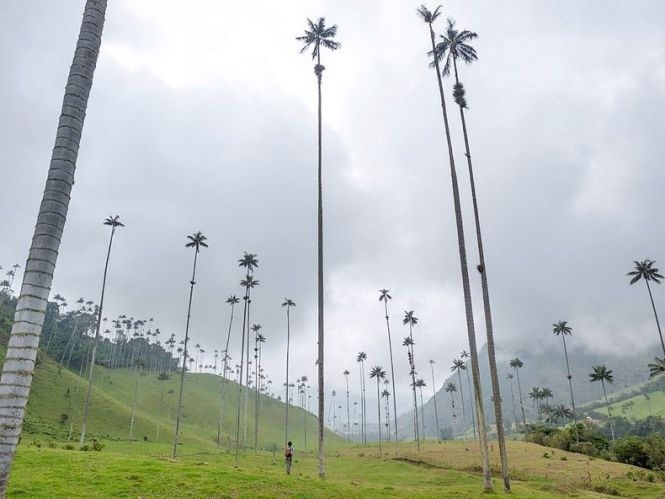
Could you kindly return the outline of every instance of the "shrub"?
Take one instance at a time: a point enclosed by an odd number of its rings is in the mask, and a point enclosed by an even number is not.
[[[82,451],[86,452],[90,451],[90,446],[87,444],[86,444],[80,447],[81,452]]]
[[[621,462],[642,467],[647,467],[649,459],[644,443],[639,437],[632,436],[620,439],[614,444],[614,453],[618,460]]]
[[[104,446],[104,444],[97,440],[93,440],[92,443],[92,449],[95,451],[101,451]]]
[[[62,447],[66,450],[74,450],[74,448],[75,448],[73,444],[67,443],[69,444],[66,444]]]

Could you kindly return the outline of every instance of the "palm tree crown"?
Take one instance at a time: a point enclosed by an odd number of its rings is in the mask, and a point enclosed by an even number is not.
[[[565,336],[566,335],[571,335],[572,333],[572,329],[571,327],[567,325],[567,321],[560,321],[552,325],[553,329],[553,334],[557,335],[557,336],[561,335]]]
[[[391,295],[389,294],[389,290],[385,289],[382,289],[378,291],[380,292],[379,301],[386,301],[392,299]]]
[[[449,75],[451,64],[454,60],[459,59],[467,63],[471,63],[477,59],[477,55],[475,50],[468,42],[478,37],[476,33],[466,30],[459,30],[455,29],[455,21],[448,18],[446,31],[444,35],[440,35],[442,41],[437,44],[435,48],[435,52],[436,58],[440,61],[445,58],[445,63],[442,71],[444,75]]]
[[[247,268],[247,272],[253,272],[253,270],[259,266],[259,261],[256,254],[253,254],[245,252],[244,253],[243,257],[238,260],[239,266]]]
[[[431,12],[423,3],[417,10],[418,15],[422,18],[424,22],[431,25],[439,16],[441,13],[441,5],[437,6],[435,10]]]
[[[296,37],[296,39],[304,44],[301,50],[301,54],[305,52],[312,46],[312,59],[318,59],[320,55],[320,47],[322,46],[334,51],[340,48],[341,44],[331,39],[337,35],[337,25],[333,25],[329,27],[325,27],[325,17],[320,17],[316,24],[307,18],[308,28],[303,36]]]
[[[124,224],[119,221],[119,216],[117,215],[115,216],[111,216],[107,217],[103,223],[103,225],[105,225],[110,226],[114,228],[117,227],[124,227]]]
[[[641,261],[634,261],[635,266],[635,270],[627,273],[626,276],[632,276],[630,283],[632,285],[642,279],[646,281],[652,281],[660,285],[660,281],[664,277],[659,273],[659,269],[654,267],[655,261],[648,259]]]
[[[203,235],[201,231],[198,231],[192,235],[188,236],[187,237],[189,241],[186,245],[186,247],[194,247],[197,254],[201,247],[209,247],[205,241],[208,239]]]
[[[613,383],[614,381],[612,373],[613,371],[607,369],[605,365],[592,366],[593,372],[589,374],[591,382],[600,381],[605,381],[609,383]]]
[[[405,315],[403,320],[403,324],[416,325],[418,322],[418,318],[414,316],[414,312],[415,311],[411,310],[409,311],[405,311]]]

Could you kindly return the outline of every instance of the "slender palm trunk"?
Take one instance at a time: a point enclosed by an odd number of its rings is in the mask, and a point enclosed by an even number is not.
[[[183,361],[181,375],[176,422],[173,447],[172,456],[175,460],[177,453],[177,449],[179,438],[180,421],[182,414],[182,406],[184,382],[185,376],[187,357],[187,349],[189,337],[188,335],[191,316],[191,308],[193,295],[193,291],[195,283],[195,276],[198,251],[195,249],[192,278],[190,282],[190,291],[188,303],[188,308],[185,334],[183,350]],[[137,387],[138,385],[138,375],[137,377]]]
[[[393,398],[393,411],[395,423],[394,424],[395,439],[396,449],[399,449],[398,434],[397,417],[396,400],[395,379],[395,375],[391,337],[389,318],[387,307],[387,297],[384,302],[385,316],[387,328],[388,336],[391,367],[392,394]]]
[[[319,419],[318,432],[318,474],[319,478],[325,478],[324,445],[324,418],[325,414],[324,387],[324,293],[323,270],[323,212],[322,189],[322,99],[321,86],[323,69],[320,63],[320,56],[317,52],[317,67],[316,71],[318,94],[318,269],[317,273],[318,277],[318,415]]]
[[[432,383],[433,397],[435,411],[436,433],[436,437],[439,442],[441,441],[441,435],[439,422],[438,415],[438,411],[436,397],[436,386],[434,374],[433,365],[431,364]],[[459,369],[458,372],[459,374]]]
[[[351,431],[350,422],[350,417],[349,396],[349,392],[348,375],[345,376],[346,380],[346,398],[347,420],[347,439],[350,443],[351,437],[351,436],[350,429]]]
[[[424,416],[424,406],[422,392],[422,387],[419,387],[419,392],[421,404],[421,415],[422,427],[422,431],[421,436],[422,434],[424,440],[426,437],[425,423]]]
[[[655,318],[658,330],[660,340],[664,355],[665,355],[665,344],[662,333],[657,312],[648,280],[646,278],[644,283],[646,283]]]
[[[460,392],[462,411],[462,418],[465,419],[465,404],[463,394],[463,386],[460,369],[459,368],[457,369],[460,388]],[[467,374],[468,376],[468,372],[467,370]]]
[[[288,389],[289,381],[289,367],[290,345],[290,313],[289,306],[287,306],[287,340],[286,363],[286,391],[285,424],[285,446],[288,441],[288,427],[289,405]]]
[[[474,380],[474,392],[483,474],[484,490],[489,492],[493,489],[491,477],[485,420],[481,388],[472,304],[469,280],[464,232],[459,191],[449,127],[444,93],[441,78],[441,74],[438,59],[434,59],[442,109],[446,139],[448,147],[454,205],[463,288],[469,346],[472,362],[472,376]],[[429,24],[432,52],[435,53],[435,35],[431,24]]]
[[[615,442],[615,437],[612,417],[609,404],[607,397],[605,385],[603,379],[601,379],[601,383],[603,390],[604,396],[606,403],[606,407],[607,409],[611,432],[612,442]]]
[[[519,427],[515,403],[514,393],[512,379],[509,380],[510,385],[511,397],[515,424],[516,429]]]
[[[246,335],[247,340],[246,345],[246,360],[247,364],[245,384],[244,412],[243,425],[243,451],[246,452],[247,444],[248,411],[250,372],[250,325],[251,289],[248,294],[247,307]]]
[[[382,454],[382,450],[381,427],[381,423],[380,396],[380,392],[379,383],[380,379],[377,375],[377,405],[378,423],[378,427],[379,449],[379,456],[383,455]]]
[[[363,409],[363,405],[364,395],[363,397],[364,389],[364,383],[363,368],[362,361],[360,361],[359,371],[360,375],[360,393],[361,397],[360,406],[360,441],[364,444],[364,426],[363,422],[364,420]]]
[[[25,268],[21,289],[16,306],[14,320],[0,380],[0,495],[4,495],[11,466],[20,435],[34,370],[35,361],[60,243],[66,219],[83,125],[94,72],[100,47],[106,9],[106,0],[87,0],[76,48],[68,79],[45,188],[38,214],[32,242]]]
[[[238,375],[237,400],[236,435],[236,441],[235,456],[236,466],[238,466],[239,462],[240,432],[241,400],[242,389],[243,363],[245,344],[245,333],[247,321],[247,310],[249,299],[249,287],[246,288],[244,299],[243,319],[242,328],[241,351],[240,368]]]
[[[258,329],[255,333],[255,357],[254,355],[255,363],[255,425],[254,446],[254,450],[256,455],[258,452],[259,421],[259,393],[260,389],[259,384],[259,366],[260,368],[258,357]]]
[[[231,313],[225,348],[224,355],[221,392],[220,401],[220,413],[217,434],[217,446],[220,446],[221,435],[223,420],[224,404],[226,388],[228,382],[227,378],[228,356],[228,351],[233,321],[235,303],[231,303]]]
[[[523,426],[525,437],[524,437],[526,442],[527,440],[527,432],[528,434],[525,417],[525,412],[523,403],[523,399],[521,387],[521,383],[519,373],[519,369],[515,366],[515,371],[517,376],[518,384],[518,391],[521,410],[522,416]]]
[[[572,412],[574,423],[576,438],[579,439],[577,428],[577,423],[575,406],[573,392],[572,381],[572,377],[570,373],[569,363],[568,359],[566,342],[565,341],[565,334],[562,333],[561,335],[563,342],[566,363],[567,371],[567,377],[569,384],[571,398]]]
[[[113,239],[115,231],[115,226],[113,226],[111,233],[105,264],[100,302],[97,319],[95,335],[93,341],[93,345],[91,357],[87,391],[84,406],[80,443],[81,447],[84,444],[85,440],[87,421],[92,389],[93,377],[96,354],[100,332],[100,328],[102,319],[102,315],[108,267]]]
[[[485,319],[488,353],[496,427],[500,453],[502,475],[505,493],[510,491],[510,484],[508,466],[508,461],[503,423],[502,404],[496,361],[494,337],[486,268],[479,215],[470,149],[463,105],[459,105],[465,148],[465,153],[467,160],[474,213],[475,224],[479,257],[479,270],[481,277],[481,282]],[[454,70],[456,83],[459,84],[456,58],[453,57]]]
[[[133,433],[135,417],[138,394],[138,390],[140,377],[140,365],[137,365],[136,368],[137,372],[136,373],[135,387],[134,392],[132,403],[130,419],[130,424],[129,441],[133,440]]]

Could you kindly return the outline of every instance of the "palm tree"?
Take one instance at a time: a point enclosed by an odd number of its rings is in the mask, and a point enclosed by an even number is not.
[[[325,478],[324,453],[324,413],[325,409],[324,402],[324,299],[323,276],[323,216],[322,193],[322,98],[321,89],[322,75],[325,68],[321,63],[320,54],[321,47],[327,48],[334,51],[340,48],[340,43],[333,40],[337,32],[337,25],[326,27],[325,20],[322,16],[315,24],[308,18],[308,28],[303,35],[295,39],[303,43],[301,54],[312,47],[312,59],[316,59],[314,71],[317,78],[318,94],[318,360],[318,388],[319,392],[318,405],[319,429],[318,427],[319,450],[318,454],[319,468],[318,473],[320,478]]]
[[[433,367],[435,361],[430,358],[429,362],[431,369],[432,378],[432,382],[433,398],[435,411],[436,433],[437,440],[440,442],[441,441],[439,421],[438,418],[438,411],[436,397],[436,386]]]
[[[537,417],[540,421],[540,407],[539,403],[541,399],[541,391],[540,387],[536,386],[532,388],[531,392],[528,393],[529,398],[531,398],[534,402],[536,407],[536,411]]]
[[[469,393],[472,393],[472,387],[470,379],[468,366],[471,362],[471,356],[466,350],[462,350],[460,354],[461,359],[465,361],[464,368],[466,372],[467,384]],[[475,413],[473,401],[473,397],[470,397],[469,404],[470,402],[470,410],[472,421],[473,438],[476,439],[476,432]],[[460,393],[462,393],[462,384],[460,381]]]
[[[396,400],[395,379],[395,375],[391,337],[389,317],[387,306],[388,301],[392,299],[388,289],[381,289],[380,291],[379,301],[384,301],[384,308],[389,344],[389,348],[391,367],[392,394],[393,398],[393,411],[395,422],[394,427],[396,448],[398,448],[398,432],[397,417]]]
[[[420,450],[420,444],[418,424],[418,414],[416,388],[416,377],[414,347],[415,343],[412,334],[413,326],[418,323],[418,318],[414,316],[414,310],[406,311],[402,323],[409,326],[409,337],[404,339],[403,346],[407,346],[407,354],[410,366],[411,385],[413,394],[414,412],[414,438],[416,441],[418,450]]]
[[[254,448],[255,454],[258,453],[259,418],[259,396],[260,388],[259,383],[260,367],[258,357],[260,329],[262,328],[262,324],[254,324],[251,329],[255,334],[255,353],[254,357],[255,361],[255,436]]]
[[[418,378],[415,383],[416,389],[418,387],[421,404],[421,413],[422,429],[422,433],[424,439],[426,434],[424,415],[424,406],[422,392],[422,388],[426,386],[426,382],[422,378]]]
[[[254,279],[252,274],[255,267],[258,267],[258,260],[256,254],[244,252],[243,257],[238,260],[239,266],[246,268],[246,275],[245,279],[241,280],[240,285],[245,288],[243,317],[241,347],[241,353],[237,399],[236,441],[236,465],[238,465],[239,459],[240,431],[240,419],[243,372],[245,359],[245,340],[247,337],[247,355],[246,360],[249,365],[249,314],[250,316],[251,291],[255,286],[259,285],[259,281]],[[245,393],[244,446],[246,443],[247,414],[248,402],[249,368],[248,366],[245,384],[246,388]]]
[[[466,317],[468,339],[470,352],[473,359],[478,359],[473,314],[473,309],[470,288],[464,232],[459,189],[447,114],[445,98],[438,59],[434,57],[435,68],[441,103],[448,154],[450,168],[459,252]],[[484,490],[489,492],[493,489],[490,469],[488,448],[478,362],[472,362],[472,375],[474,382],[474,388],[483,474]],[[420,17],[429,27],[431,46],[432,52],[435,52],[435,35],[432,24],[440,16],[440,6],[433,11],[422,5],[417,12]],[[504,488],[509,487],[504,476]]]
[[[157,429],[156,436],[156,440],[159,440],[160,433],[161,419],[161,413],[163,401],[163,388],[164,382],[170,380],[171,376],[166,372],[160,372],[157,378],[159,382],[160,388],[160,394],[158,412]]]
[[[87,0],[76,48],[68,78],[45,188],[23,277],[23,282],[16,306],[14,320],[0,380],[0,444],[3,450],[0,460],[0,495],[4,495],[11,466],[20,435],[34,370],[34,365],[61,239],[64,229],[84,121],[95,68],[100,47],[107,2],[103,0]]]
[[[370,374],[370,378],[376,378],[377,386],[377,403],[378,425],[379,447],[379,455],[383,454],[382,453],[381,438],[381,422],[380,399],[380,381],[385,379],[386,374],[382,367],[377,365],[371,369]]]
[[[357,361],[360,367],[361,393],[361,439],[363,443],[366,443],[366,392],[365,387],[364,366],[364,362],[367,358],[367,354],[364,352],[359,352],[357,356]]]
[[[589,374],[590,378],[590,382],[600,381],[602,386],[604,396],[606,403],[606,407],[610,424],[611,435],[613,443],[615,440],[615,436],[613,427],[613,423],[609,404],[606,393],[605,382],[612,384],[614,381],[612,373],[612,370],[608,370],[604,364],[602,365],[592,366],[592,373]]]
[[[124,227],[124,224],[119,221],[119,216],[110,216],[102,223],[111,227],[111,232],[104,270],[101,295],[96,324],[96,328],[91,356],[87,392],[84,405],[80,443],[81,447],[84,444],[86,431],[88,413],[92,390],[93,375],[97,348],[100,332],[100,328],[102,320],[102,314],[107,274],[110,255],[114,234],[117,227]]]
[[[350,374],[350,372],[347,368],[343,373],[345,378],[346,386],[346,398],[347,420],[347,440],[351,441],[350,440],[350,417],[349,394],[349,382],[348,378]]]
[[[519,427],[515,403],[514,393],[512,379],[513,381],[514,376],[512,373],[508,373],[506,377],[509,381],[513,411],[514,416],[515,426],[516,430]]]
[[[389,400],[390,396],[390,392],[387,388],[381,391],[381,397],[386,399],[385,411],[386,415],[386,421],[387,421],[385,425],[387,429],[388,440],[390,440],[390,405]],[[390,383],[388,380],[384,381],[384,385],[389,385]]]
[[[573,418],[575,425],[576,437],[578,437],[577,432],[577,426],[576,415],[572,383],[572,377],[570,373],[569,360],[568,361],[567,348],[565,338],[568,335],[572,335],[572,328],[568,325],[567,321],[559,321],[552,325],[553,329],[553,334],[562,338],[567,370],[567,377],[569,384],[571,399],[571,403]]]
[[[286,397],[285,420],[285,442],[288,442],[288,423],[289,401],[288,393],[289,373],[289,366],[290,344],[290,308],[296,306],[295,302],[288,298],[285,299],[281,306],[286,308],[287,322],[287,340],[286,363]]]
[[[525,413],[521,388],[521,384],[520,380],[519,371],[524,365],[520,359],[516,357],[516,358],[509,360],[509,366],[514,369],[515,373],[517,377],[518,385],[518,391],[520,404],[522,415],[523,428],[525,433],[525,442],[527,439],[527,429],[525,417]]]
[[[556,419],[561,420],[561,427],[563,428],[566,418],[571,419],[573,418],[573,412],[563,404],[559,404],[552,409],[552,414]]]
[[[186,366],[186,360],[188,356],[187,349],[189,338],[189,327],[191,315],[191,310],[193,291],[195,283],[196,267],[198,254],[201,248],[207,248],[206,238],[201,231],[197,232],[187,237],[189,241],[185,246],[189,248],[194,248],[195,252],[194,256],[192,277],[190,283],[190,290],[185,334],[183,350],[184,350],[179,392],[178,406],[177,413],[173,447],[172,458],[176,458],[179,435],[180,420],[182,415],[182,405],[184,381]]]
[[[234,315],[234,310],[235,304],[239,303],[239,299],[235,295],[231,295],[225,302],[231,305],[231,312],[224,352],[223,367],[222,387],[220,401],[220,414],[217,435],[217,445],[220,446],[221,433],[223,418],[223,409],[224,405],[225,389],[228,382],[227,375],[228,364],[229,356],[228,351]]]
[[[459,381],[460,396],[461,400],[462,410],[462,417],[465,418],[465,406],[463,394],[461,372],[462,370],[466,370],[466,362],[462,359],[454,359],[450,370],[454,373],[457,372]]]
[[[445,390],[446,392],[451,394],[451,404],[453,421],[456,418],[455,409],[454,393],[458,390],[454,382],[448,382],[445,386]]]
[[[654,361],[656,362],[648,364],[650,371],[650,378],[657,376],[665,372],[665,358],[661,359],[655,356]]]
[[[457,65],[457,59],[469,64],[478,59],[476,51],[468,42],[476,38],[478,34],[465,30],[456,30],[454,21],[449,18],[446,33],[441,36],[442,41],[434,48],[434,56],[438,59],[446,59],[443,71],[444,76],[449,74],[451,59],[454,70],[455,82],[453,95],[456,102],[459,106],[469,175],[479,256],[479,264],[477,268],[481,276],[481,281],[486,329],[489,363],[498,440],[501,458],[502,474],[505,492],[510,491],[510,486],[507,455],[504,432],[500,390],[496,360],[492,319],[486,268],[477,200],[470,149],[464,110],[467,106],[464,87],[459,80]]]
[[[653,310],[664,355],[665,353],[665,344],[652,294],[649,283],[650,280],[659,285],[663,276],[659,273],[659,269],[654,267],[655,261],[648,259],[641,261],[634,261],[635,266],[635,270],[627,273],[627,275],[632,277],[629,283],[631,285],[643,279],[646,284]]]

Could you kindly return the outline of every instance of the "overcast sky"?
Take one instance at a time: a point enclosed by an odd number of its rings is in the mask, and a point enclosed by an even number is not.
[[[390,366],[379,288],[389,288],[399,408],[409,408],[407,357],[400,340],[409,332],[400,323],[406,309],[421,319],[414,333],[419,371],[429,380],[428,358],[436,361],[437,377],[447,375],[452,361],[467,344],[449,172],[435,74],[428,66],[429,33],[415,12],[420,2],[397,0],[278,2],[271,1],[111,0],[79,154],[76,180],[52,291],[64,295],[72,305],[79,296],[98,302],[109,231],[101,221],[117,213],[126,226],[117,232],[111,259],[104,316],[154,317],[165,341],[171,333],[183,339],[193,251],[185,248],[186,236],[201,229],[210,244],[200,255],[190,337],[209,352],[223,349],[230,309],[225,300],[231,294],[241,295],[239,259],[245,251],[259,254],[258,287],[254,293],[251,323],[263,324],[265,370],[277,386],[283,382],[286,332],[283,298],[293,298],[291,380],[306,374],[315,387],[316,329],[316,82],[311,59],[294,39],[303,32],[308,17],[339,25],[340,52],[323,52],[324,202],[326,318],[326,392],[344,389],[343,369],[351,370],[352,392],[358,388],[357,352],[367,351],[369,365]],[[629,287],[625,275],[635,259],[665,260],[660,220],[665,210],[665,120],[665,3],[642,1],[639,9],[623,1],[504,2],[476,2],[448,1],[436,28],[440,31],[449,15],[463,28],[477,32],[478,63],[460,68],[470,107],[467,115],[482,222],[500,366],[518,348],[560,348],[550,324],[567,319],[575,329],[569,348],[595,348],[599,355],[656,346],[657,336],[644,285]],[[83,0],[5,0],[0,3],[0,187],[0,266],[25,262],[48,167],[65,84],[81,20]],[[466,227],[469,260],[474,268],[477,260],[459,120],[446,82]],[[484,344],[478,274],[471,273],[479,344]],[[231,355],[238,361],[239,326],[233,334]],[[654,299],[663,306],[663,290],[657,287]]]

